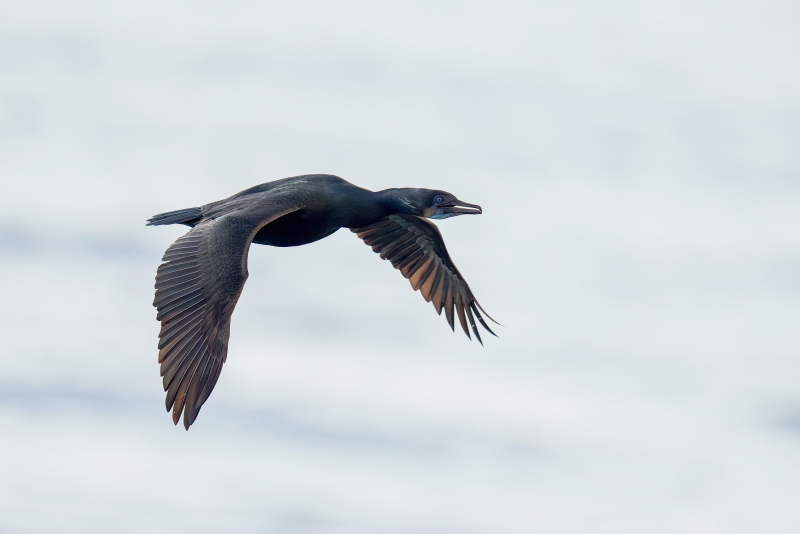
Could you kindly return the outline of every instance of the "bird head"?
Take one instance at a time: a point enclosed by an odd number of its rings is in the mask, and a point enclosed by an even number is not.
[[[432,219],[442,219],[465,214],[482,214],[481,206],[461,201],[454,195],[446,191],[417,188],[400,188],[392,191],[395,203],[401,212]]]

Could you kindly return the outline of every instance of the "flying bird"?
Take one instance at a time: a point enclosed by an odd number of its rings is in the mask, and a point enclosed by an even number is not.
[[[481,313],[496,323],[482,308],[448,254],[439,229],[428,219],[443,219],[459,215],[483,213],[480,206],[463,202],[446,191],[415,188],[396,188],[373,192],[356,186],[336,176],[315,174],[288,178],[254,186],[228,198],[201,206],[158,214],[148,220],[147,225],[184,224],[192,228],[166,250],[156,274],[154,306],[161,324],[158,359],[166,397],[166,408],[176,425],[182,416],[187,431],[215,386],[226,358],[232,313],[248,277],[247,260],[250,243],[282,247],[300,246],[325,238],[341,228],[348,228],[384,259],[388,259],[440,314],[443,309],[452,330],[456,315],[468,338],[471,330],[482,344],[475,319],[494,336]]]

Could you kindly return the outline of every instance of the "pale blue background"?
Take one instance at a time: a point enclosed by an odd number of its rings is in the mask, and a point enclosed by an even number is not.
[[[0,1],[0,335],[0,532],[385,534],[626,533],[797,533],[800,525],[800,3],[775,1],[599,2],[326,2],[20,1]],[[217,388],[190,432],[174,427],[163,407],[151,286],[161,253],[185,228],[145,228],[144,219],[157,212],[199,205],[264,181],[312,172],[334,173],[371,190],[403,185],[443,188],[484,207],[484,215],[440,222],[452,255],[486,309],[507,326],[483,348],[450,330],[401,276],[346,230],[302,249],[255,248],[250,254],[250,280],[234,316],[229,358]]]

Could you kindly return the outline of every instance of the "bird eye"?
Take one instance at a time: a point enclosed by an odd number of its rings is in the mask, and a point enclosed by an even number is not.
[[[438,203],[442,203],[443,201],[443,197],[441,196],[437,196],[434,198],[434,202]]]

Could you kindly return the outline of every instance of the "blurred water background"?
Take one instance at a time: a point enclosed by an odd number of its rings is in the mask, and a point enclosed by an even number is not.
[[[796,533],[800,526],[800,3],[785,1],[349,2],[13,1],[0,1],[0,334],[0,532],[387,534],[570,533]],[[229,358],[215,391],[190,432],[174,427],[163,406],[152,285],[160,256],[185,227],[145,228],[144,221],[154,213],[202,204],[272,179],[315,172],[336,174],[371,190],[403,186],[442,188],[484,207],[484,215],[439,222],[452,256],[485,308],[505,326],[484,348],[448,327],[399,274],[348,231],[296,250],[255,247],[250,254],[250,279],[234,316]]]

